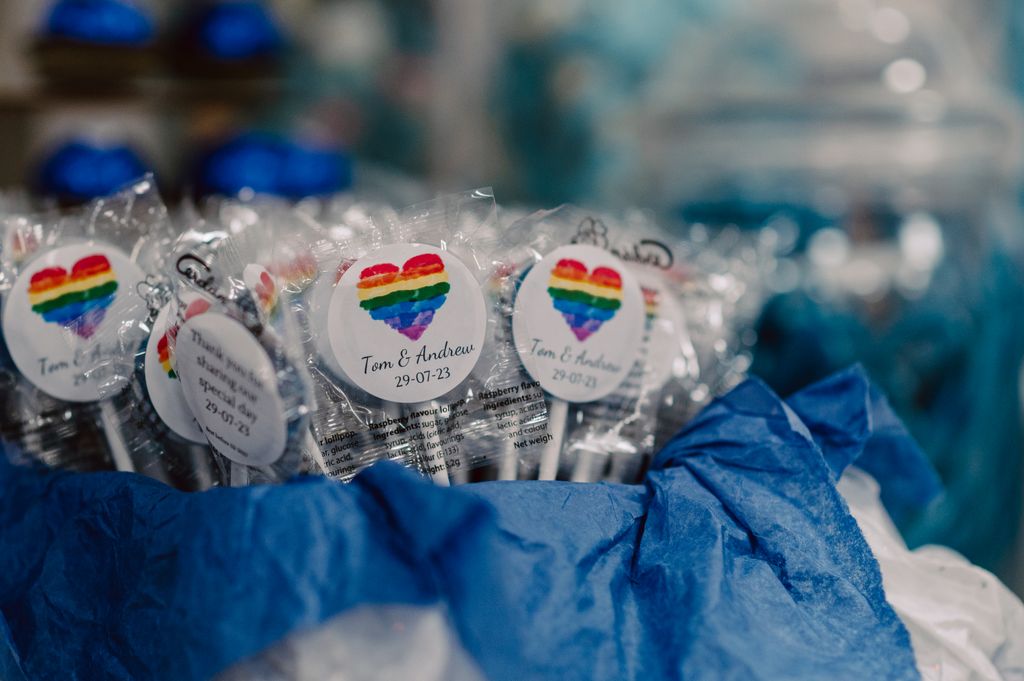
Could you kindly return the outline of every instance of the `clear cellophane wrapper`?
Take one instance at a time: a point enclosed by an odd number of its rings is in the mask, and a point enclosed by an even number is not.
[[[152,254],[174,237],[152,177],[147,176],[111,196],[63,213],[54,212],[41,216],[8,216],[4,221],[3,277],[4,287],[9,289],[20,275],[34,267],[37,259],[58,248],[100,246],[115,249],[138,268],[150,267]],[[57,398],[38,388],[5,361],[1,378],[8,388],[4,390],[3,438],[11,445],[7,451],[29,460],[38,460],[50,466],[78,470],[129,469],[112,411],[116,409],[105,392],[98,390],[96,400],[73,402]],[[98,389],[102,380],[98,367],[108,361],[111,347],[74,333],[72,327],[66,327],[63,336],[75,359],[73,370],[81,381],[94,383]],[[99,334],[113,339],[119,332],[118,315],[134,306],[137,299],[135,290],[125,290],[113,300],[99,328]]]
[[[650,321],[645,321],[645,327],[628,372],[615,389],[600,399],[568,404],[564,424],[550,422],[549,429],[553,434],[560,428],[564,428],[557,469],[557,478],[584,482],[604,480],[631,482],[637,478],[653,448],[659,390],[651,384]],[[501,254],[505,266],[514,272],[512,281],[520,284],[530,269],[558,247],[577,244],[594,246],[618,256],[606,234],[595,240],[591,235],[581,239],[579,233],[589,225],[605,225],[612,218],[571,206],[563,206],[549,211],[540,211],[521,218],[503,231]],[[541,441],[531,447],[530,458],[537,461],[549,445]],[[634,266],[620,259],[621,266],[632,270]],[[549,395],[549,411],[555,406]]]
[[[498,240],[495,204],[489,190],[478,190],[444,197],[397,212],[379,204],[350,204],[324,227],[323,237],[313,248],[317,265],[317,280],[304,296],[294,298],[298,316],[306,320],[307,359],[316,388],[317,408],[311,425],[327,475],[345,481],[374,461],[389,460],[416,467],[443,485],[499,477],[501,470],[520,467],[520,451],[512,446],[526,430],[542,428],[546,418],[542,395],[537,391],[521,391],[525,379],[505,332],[510,311],[494,294],[509,282],[492,268]],[[420,404],[398,403],[371,395],[346,376],[327,341],[327,307],[337,281],[356,261],[383,248],[403,244],[426,245],[446,252],[465,265],[484,297],[486,320],[483,347],[470,374],[446,393]],[[507,397],[513,386],[518,394],[512,403]]]
[[[306,470],[309,450],[309,418],[313,402],[312,386],[303,362],[300,328],[288,301],[289,291],[277,285],[276,278],[260,279],[261,274],[269,275],[276,234],[287,226],[275,222],[279,216],[291,214],[284,206],[256,207],[240,203],[223,202],[199,228],[187,231],[174,251],[173,292],[166,329],[155,329],[153,333],[165,333],[178,378],[186,384],[190,368],[182,364],[176,350],[194,309],[202,309],[202,315],[218,315],[239,323],[256,342],[272,368],[272,379],[268,390],[279,407],[261,417],[279,419],[285,433],[283,447],[268,461],[253,464],[238,456],[223,455],[224,443],[211,444],[214,457],[227,472],[226,477],[231,486],[280,482]],[[194,395],[190,403],[195,413],[202,402]],[[237,356],[243,364],[252,358]],[[251,275],[254,267],[258,275],[254,282]],[[203,426],[209,440],[210,428]],[[230,356],[233,347],[223,349]]]
[[[157,399],[180,401],[180,385],[172,373],[147,371],[147,363],[168,361],[167,321],[170,316],[174,291],[174,253],[188,243],[204,241],[203,226],[194,214],[182,213],[177,221],[172,219],[153,191],[147,210],[149,223],[160,226],[140,250],[138,259],[146,278],[137,288],[136,294],[108,314],[108,323],[88,341],[75,341],[81,350],[98,358],[90,369],[102,397],[110,406],[107,412],[116,426],[119,443],[132,470],[186,491],[197,491],[226,484],[228,472],[223,459],[213,454],[197,425],[187,430],[172,427],[156,405]],[[107,352],[93,353],[94,348],[107,348]],[[165,356],[154,359],[149,353]]]

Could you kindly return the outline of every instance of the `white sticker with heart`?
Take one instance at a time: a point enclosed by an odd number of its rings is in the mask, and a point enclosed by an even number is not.
[[[136,287],[145,278],[140,268],[118,249],[103,244],[82,243],[63,246],[43,253],[25,266],[6,297],[2,321],[4,336],[13,360],[21,373],[40,389],[58,399],[75,402],[98,401],[101,396],[95,380],[89,373],[113,353],[120,352],[115,338],[103,342],[105,328],[120,322],[118,318],[143,307]]]
[[[513,332],[516,348],[527,371],[551,395],[570,402],[589,402],[605,397],[619,386],[633,367],[644,332],[644,305],[641,290],[633,274],[617,257],[601,249],[587,245],[572,245],[558,248],[532,267],[523,279],[514,305]]]
[[[172,432],[186,440],[204,445],[207,440],[185,399],[180,382],[177,378],[171,351],[171,338],[178,330],[176,326],[168,328],[166,323],[171,305],[166,305],[160,311],[153,325],[154,330],[147,342],[144,363],[144,373],[148,395],[156,413]]]
[[[344,373],[341,377],[380,399],[403,403],[416,403],[434,399],[457,387],[472,371],[481,354],[486,330],[486,307],[480,285],[463,262],[449,252],[428,245],[403,244],[386,247],[358,260],[344,272],[334,289],[327,315],[327,331],[334,356]]]

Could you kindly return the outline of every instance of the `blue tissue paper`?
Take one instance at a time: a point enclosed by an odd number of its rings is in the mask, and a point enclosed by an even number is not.
[[[881,391],[867,380],[863,369],[857,365],[809,387],[789,398],[787,402],[812,432],[837,480],[847,466],[853,463],[873,476],[880,484],[883,503],[892,517],[902,517],[925,506],[942,493],[943,488],[937,473],[922,450],[896,415]],[[854,399],[865,401],[865,409],[850,410],[847,403]]]
[[[362,604],[441,604],[464,645],[489,679],[808,679],[918,679],[908,634],[885,598],[878,566],[833,482],[846,464],[867,457],[902,459],[895,471],[928,474],[927,462],[893,430],[876,443],[874,425],[890,423],[891,414],[858,369],[824,381],[786,404],[757,379],[748,381],[707,408],[658,455],[643,485],[515,481],[442,488],[395,464],[377,464],[346,485],[312,477],[287,484],[184,494],[137,475],[52,473],[0,465],[0,612],[10,625],[9,648],[28,678],[135,679],[206,679],[295,632],[312,628]]]

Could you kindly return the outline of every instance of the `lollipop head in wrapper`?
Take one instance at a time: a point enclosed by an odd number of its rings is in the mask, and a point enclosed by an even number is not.
[[[298,251],[288,253],[272,262],[269,267],[269,271],[282,289],[294,292],[301,292],[314,282],[319,272],[315,255],[307,249],[299,249]]]

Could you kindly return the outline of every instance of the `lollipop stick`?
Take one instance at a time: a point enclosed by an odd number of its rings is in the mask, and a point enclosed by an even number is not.
[[[611,460],[611,467],[608,478],[613,481],[618,482],[633,482],[627,479],[630,475],[631,471],[636,468],[636,461],[640,455],[628,454],[621,454],[619,455],[612,455]]]
[[[110,399],[100,401],[100,421],[111,452],[116,469],[123,472],[134,472],[135,468],[132,461],[120,430],[118,415]]]
[[[448,471],[451,483],[456,484],[465,484],[469,481],[468,471],[464,465],[460,465],[457,467],[449,467]],[[461,456],[457,460],[462,463]]]
[[[511,438],[506,438],[503,449],[503,455],[500,462],[498,477],[499,480],[517,480],[519,463],[517,451]]]
[[[591,482],[591,474],[594,464],[594,452],[588,448],[584,448],[579,450],[571,478],[572,482]]]
[[[213,476],[210,467],[210,461],[206,448],[199,445],[192,444],[187,446],[187,454],[195,480],[195,489],[200,491],[208,489],[213,485]]]
[[[551,398],[549,403],[548,416],[549,432],[552,438],[547,444],[542,452],[538,480],[555,480],[557,475],[559,466],[559,459],[568,419],[568,402],[557,398]]]
[[[247,466],[231,461],[230,466],[231,471],[230,478],[230,486],[235,487],[241,487],[249,484],[249,469]]]

